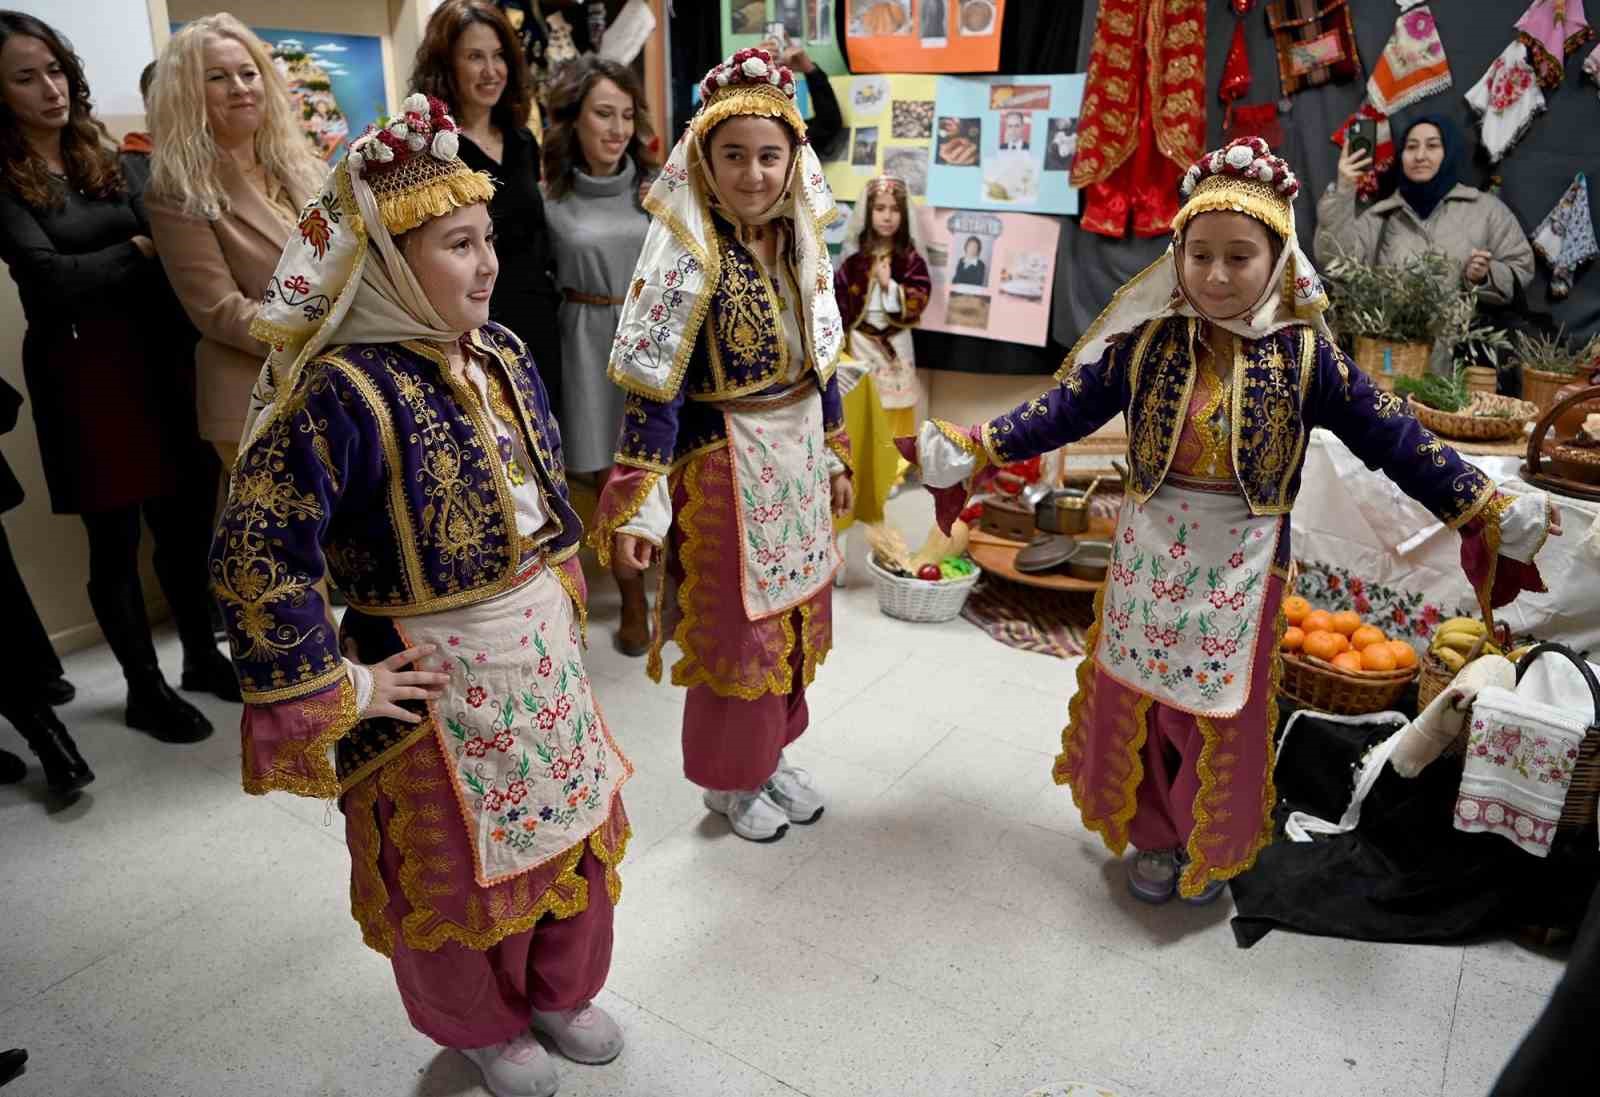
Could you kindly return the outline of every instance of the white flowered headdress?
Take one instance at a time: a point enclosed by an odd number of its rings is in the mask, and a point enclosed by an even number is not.
[[[447,341],[463,333],[450,331],[427,299],[394,239],[452,210],[490,201],[495,188],[487,175],[471,171],[458,157],[458,129],[441,100],[415,93],[404,101],[400,116],[369,128],[350,145],[347,156],[331,170],[320,193],[308,202],[274,272],[250,332],[272,348],[256,382],[242,443],[253,438],[276,399],[291,392],[305,365],[330,345],[358,342],[380,343],[416,339]]]
[[[1288,165],[1259,137],[1240,138],[1200,158],[1188,169],[1179,187],[1185,202],[1173,221],[1174,239],[1167,252],[1125,285],[1080,339],[1063,364],[1060,376],[1078,364],[1098,361],[1112,342],[1150,320],[1172,315],[1197,316],[1199,312],[1186,297],[1181,282],[1181,243],[1184,230],[1196,216],[1213,211],[1247,214],[1267,227],[1283,244],[1274,273],[1256,302],[1242,315],[1212,323],[1245,339],[1259,339],[1293,325],[1311,325],[1334,341],[1324,315],[1330,304],[1322,280],[1298,243],[1292,206],[1301,184]]]
[[[783,217],[792,222],[803,316],[818,372],[825,380],[831,374],[842,343],[843,329],[832,287],[832,268],[822,230],[839,215],[796,104],[794,74],[764,49],[739,50],[710,71],[701,83],[702,102],[644,201],[653,218],[622,312],[610,359],[609,376],[626,390],[658,400],[669,400],[679,389],[721,273],[721,255],[716,218],[721,217],[738,232]],[[772,207],[755,217],[740,216],[718,193],[706,152],[711,132],[723,121],[740,116],[769,117],[788,125],[798,141],[788,185]]]

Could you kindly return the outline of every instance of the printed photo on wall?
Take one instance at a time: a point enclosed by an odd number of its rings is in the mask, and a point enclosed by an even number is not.
[[[951,284],[988,290],[989,282],[989,263],[992,256],[996,237],[990,235],[970,234],[963,237],[952,238],[959,241],[959,249],[950,268],[949,279]]]
[[[947,43],[947,23],[948,5],[947,0],[923,0],[920,19],[920,35],[925,46],[932,48],[944,47]]]
[[[797,44],[806,41],[806,27],[803,0],[776,0],[774,7],[774,18],[782,23],[791,42]]]
[[[1032,205],[1037,203],[1039,197],[1040,169],[1032,154],[1024,148],[999,153],[984,164],[984,195],[989,202],[1000,204]]]
[[[927,140],[931,138],[935,109],[934,102],[929,100],[903,101],[894,99],[892,106],[891,136],[896,139],[917,140]]]
[[[853,211],[853,203],[840,201],[835,203],[840,215],[824,229],[824,240],[831,252],[837,254],[844,244],[848,230],[850,217]]]
[[[962,36],[983,36],[993,34],[996,29],[996,6],[993,0],[959,0],[958,29]]]
[[[832,43],[834,39],[834,0],[805,0],[807,15],[807,33],[806,40],[811,43]]]
[[[978,167],[981,161],[982,120],[976,116],[966,118],[947,116],[939,118],[937,127],[939,135],[936,158],[939,163],[954,167]]]
[[[905,181],[909,195],[916,197],[926,196],[928,169],[928,145],[924,145],[886,146],[884,158],[884,171]]]
[[[953,331],[989,339],[1043,346],[1048,342],[1051,298],[1060,225],[1056,218],[1016,213],[990,213],[922,205],[916,211],[932,279],[932,291],[920,325],[927,331]]]
[[[1032,302],[1044,299],[1054,267],[1053,257],[1035,252],[1011,253],[998,273],[997,288],[1000,294]]]
[[[1052,100],[1050,85],[991,84],[989,88],[989,109],[993,111],[1049,111]]]
[[[1069,170],[1076,150],[1078,118],[1049,118],[1048,123],[1048,132],[1043,170],[1049,172],[1064,172]]]
[[[847,30],[848,35],[853,37],[910,36],[914,28],[911,12],[911,0],[853,0],[849,8],[851,15]]]
[[[971,328],[986,332],[990,325],[991,297],[970,293],[952,291],[949,295],[944,318],[946,326],[957,328]]]
[[[1019,150],[1024,151],[1031,149],[1032,121],[1030,115],[1019,110],[1011,110],[1004,113],[1001,120],[1001,151]]]
[[[858,167],[873,167],[877,164],[879,135],[879,126],[858,127],[854,132],[851,143],[851,165]]]

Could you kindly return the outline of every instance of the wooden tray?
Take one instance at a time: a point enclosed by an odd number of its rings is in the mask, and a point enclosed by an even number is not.
[[[1032,587],[1072,592],[1094,593],[1103,585],[1101,581],[1085,581],[1062,574],[1029,574],[1018,571],[1015,567],[1016,554],[1026,545],[1020,542],[996,537],[981,530],[973,530],[970,536],[968,552],[976,563],[987,572],[1013,582]]]

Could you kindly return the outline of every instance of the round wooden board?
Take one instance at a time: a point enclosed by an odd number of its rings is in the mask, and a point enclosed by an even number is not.
[[[1063,574],[1029,574],[1018,571],[1015,566],[1015,558],[1024,545],[975,530],[971,535],[967,550],[976,563],[986,571],[1013,582],[1033,587],[1072,592],[1094,593],[1103,584],[1099,581],[1086,581]]]

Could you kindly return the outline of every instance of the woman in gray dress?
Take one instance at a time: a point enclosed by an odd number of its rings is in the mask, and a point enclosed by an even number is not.
[[[557,282],[563,294],[559,320],[564,357],[559,419],[569,474],[592,478],[597,492],[609,476],[623,416],[624,391],[608,380],[607,367],[625,293],[642,248],[649,219],[640,201],[653,164],[650,153],[657,142],[650,127],[641,85],[631,70],[613,62],[587,56],[563,69],[550,93],[552,121],[544,147],[546,214],[555,257]],[[616,576],[622,599],[622,622],[614,642],[620,651],[636,657],[650,648],[649,614],[643,578]]]

